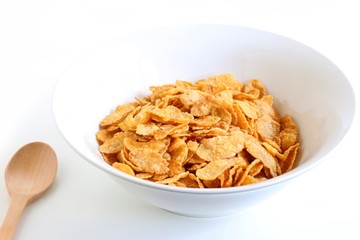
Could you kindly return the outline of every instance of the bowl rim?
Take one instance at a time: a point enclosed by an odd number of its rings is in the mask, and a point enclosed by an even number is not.
[[[120,41],[129,37],[133,37],[139,34],[144,34],[154,30],[159,31],[169,29],[176,27],[207,27],[212,26],[230,28],[251,30],[273,35],[285,39],[295,42],[305,47],[310,49],[323,57],[336,67],[339,72],[344,75],[350,91],[353,105],[350,114],[348,128],[346,128],[333,148],[328,151],[323,157],[319,158],[315,161],[311,158],[306,162],[283,174],[261,182],[242,186],[223,188],[189,188],[166,185],[135,177],[120,171],[114,168],[103,160],[103,163],[95,162],[75,147],[65,135],[61,128],[60,124],[57,117],[55,105],[58,87],[61,83],[62,77],[66,71],[73,66],[70,64],[59,77],[57,82],[53,90],[52,107],[53,118],[60,134],[66,142],[75,152],[92,165],[113,176],[137,185],[154,189],[161,191],[188,194],[210,195],[217,194],[227,194],[242,193],[264,189],[281,184],[299,176],[302,175],[320,164],[341,144],[353,125],[356,109],[356,96],[351,83],[341,69],[336,65],[327,57],[315,49],[286,36],[276,33],[260,29],[238,25],[224,24],[179,24],[175,25],[158,27],[143,30],[123,36],[115,40]]]

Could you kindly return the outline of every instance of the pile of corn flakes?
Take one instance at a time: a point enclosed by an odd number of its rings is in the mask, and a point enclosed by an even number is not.
[[[174,186],[194,188],[219,188],[239,186],[260,182],[278,176],[292,169],[299,149],[299,134],[297,126],[289,114],[281,117],[273,105],[273,97],[267,94],[266,89],[259,80],[252,80],[245,84],[238,81],[230,74],[223,74],[200,80],[195,83],[177,80],[175,84],[150,87],[151,95],[119,106],[100,122],[100,129],[96,135],[99,145],[99,151],[107,163],[119,170],[136,177],[163,184]]]

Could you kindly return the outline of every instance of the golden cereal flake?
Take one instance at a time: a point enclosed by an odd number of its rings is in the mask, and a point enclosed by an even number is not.
[[[212,161],[218,159],[229,158],[233,157],[244,148],[244,144],[245,138],[244,134],[240,131],[238,131],[228,136],[218,136],[202,140],[196,152],[197,155],[201,158],[208,161]]]

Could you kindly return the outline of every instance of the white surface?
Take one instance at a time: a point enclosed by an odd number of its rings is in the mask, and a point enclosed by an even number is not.
[[[114,176],[123,187],[141,199],[172,212],[190,216],[222,216],[252,206],[274,194],[282,187],[277,185],[305,172],[322,161],[341,140],[349,129],[354,116],[354,97],[353,92],[346,78],[337,67],[319,53],[295,41],[263,31],[234,26],[210,24],[206,25],[192,25],[163,28],[138,34],[101,46],[77,61],[62,75],[55,89],[53,109],[56,122],[62,134],[72,147],[94,165]],[[171,187],[157,184],[132,177],[113,168],[103,160],[98,150],[98,144],[94,136],[99,129],[98,124],[118,104],[133,100],[135,96],[148,96],[150,85],[164,85],[177,79],[196,80],[225,72],[233,73],[236,79],[244,82],[254,78],[261,79],[270,93],[275,96],[275,103],[281,114],[289,113],[295,120],[301,132],[301,158],[298,166],[291,172],[264,182],[239,188],[211,189],[196,189]]]
[[[7,162],[18,148],[31,141],[45,141],[54,147],[59,159],[59,169],[56,183],[48,193],[27,208],[19,225],[15,239],[142,239],[260,239],[360,239],[360,212],[359,197],[360,181],[358,177],[359,162],[358,145],[359,121],[357,115],[351,131],[342,143],[325,162],[312,171],[299,178],[271,199],[234,217],[217,219],[195,219],[177,216],[147,205],[123,192],[119,192],[116,183],[80,158],[68,146],[62,139],[55,126],[51,111],[51,97],[56,81],[72,62],[93,48],[115,39],[124,34],[151,27],[184,23],[217,23],[234,24],[262,29],[290,37],[318,50],[339,66],[352,83],[357,96],[360,92],[358,58],[360,54],[358,24],[360,20],[358,4],[354,1],[265,1],[260,0],[254,1],[189,1],[139,1],[87,1],[83,0],[47,1],[42,0],[28,1],[0,1],[0,107],[1,111],[0,126],[0,169],[4,170]],[[4,216],[10,200],[6,191],[4,181],[0,181],[0,216]]]

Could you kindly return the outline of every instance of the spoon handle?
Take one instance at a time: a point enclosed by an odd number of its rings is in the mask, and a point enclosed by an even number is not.
[[[23,211],[29,202],[30,198],[29,196],[23,195],[13,195],[11,199],[10,205],[7,212],[4,220],[2,225],[0,229],[0,240],[9,240],[13,239],[13,235],[15,231],[16,227],[17,224],[21,216]]]

